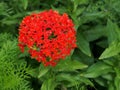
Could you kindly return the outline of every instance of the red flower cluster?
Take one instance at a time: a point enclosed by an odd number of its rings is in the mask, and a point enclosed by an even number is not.
[[[25,17],[20,25],[19,30],[19,46],[22,52],[24,52],[24,48],[27,47],[28,47],[29,50],[27,51],[30,53],[31,57],[36,59],[37,61],[42,62],[45,66],[52,65],[50,66],[55,66],[58,60],[63,59],[68,55],[70,54],[70,51],[76,47],[76,36],[75,38],[76,33],[74,27],[74,25],[71,19],[69,19],[68,15],[64,13],[65,14],[61,15],[56,11],[50,10],[48,11],[41,12],[37,14],[33,14]]]

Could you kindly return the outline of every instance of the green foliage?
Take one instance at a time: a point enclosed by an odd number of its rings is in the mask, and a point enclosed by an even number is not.
[[[35,90],[92,90],[120,90],[120,48],[120,0],[0,0],[0,90],[31,90],[32,87]],[[67,13],[73,21],[75,25],[77,42],[77,47],[66,59],[59,62],[57,66],[53,67],[45,67],[40,63],[30,58],[28,52],[21,53],[17,45],[18,27],[21,21],[25,16],[30,14],[34,12],[42,12],[40,11],[51,9],[51,8],[60,12],[60,14]],[[32,83],[36,83],[33,86]]]
[[[81,74],[85,77],[91,78],[95,78],[101,75],[103,75],[107,73],[112,72],[112,67],[102,62],[98,62],[89,67],[87,71],[83,74]]]
[[[89,43],[83,36],[83,35],[79,33],[81,32],[77,32],[77,43],[78,47],[81,51],[89,56],[91,56],[90,48]]]
[[[14,40],[12,36],[9,35],[11,34],[4,33],[6,34],[1,34],[0,37],[1,37],[0,40],[1,41],[0,46],[1,44],[0,51],[0,89],[3,90],[32,90],[29,87],[29,82],[26,80],[24,80],[30,77],[27,76],[27,72],[28,73],[30,68],[26,66],[28,65],[24,62],[21,62],[23,59],[18,58],[18,54],[19,56],[20,52],[18,52],[17,41],[15,38]]]
[[[100,59],[108,58],[119,54],[120,52],[120,42],[116,41],[112,43],[111,43],[109,47],[107,48],[106,49],[102,54],[100,57]]]
[[[68,57],[64,60],[59,62],[58,65],[53,69],[56,71],[75,71],[75,70],[87,68],[88,66],[76,60],[72,60]]]

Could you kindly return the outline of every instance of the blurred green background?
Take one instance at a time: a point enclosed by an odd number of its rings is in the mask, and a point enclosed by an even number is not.
[[[120,90],[120,0],[0,0],[0,90]],[[41,64],[34,60],[30,58],[27,52],[21,53],[17,45],[18,31],[19,25],[22,20],[25,16],[29,15],[34,12],[37,13],[46,10],[50,9],[57,10],[60,14],[67,13],[74,23],[77,34],[77,47],[65,61],[60,62],[57,66],[53,68],[49,67],[45,67]]]

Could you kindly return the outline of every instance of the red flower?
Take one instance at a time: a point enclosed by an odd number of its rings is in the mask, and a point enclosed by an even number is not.
[[[31,58],[34,58],[40,62],[42,62],[45,66],[52,65],[50,66],[55,66],[57,62],[61,59],[63,59],[70,54],[71,50],[75,48],[76,46],[76,36],[75,38],[76,33],[74,27],[74,25],[71,19],[69,19],[68,15],[64,13],[65,14],[61,15],[56,11],[51,10],[47,11],[41,12],[37,14],[33,14],[29,16],[26,16],[21,23],[19,29],[19,46],[22,52],[24,52],[24,47],[28,47]]]

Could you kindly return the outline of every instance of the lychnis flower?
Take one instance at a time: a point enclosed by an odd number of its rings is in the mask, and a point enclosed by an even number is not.
[[[27,47],[29,52],[31,56],[31,58],[35,58],[37,61],[42,62],[45,66],[52,65],[50,66],[55,66],[57,62],[61,59],[63,59],[70,54],[71,50],[75,48],[76,46],[76,36],[75,38],[76,33],[74,27],[74,25],[72,21],[65,12],[63,15],[61,15],[56,11],[50,10],[48,11],[44,11],[39,13],[35,13],[31,15],[25,17],[22,21],[19,28],[19,37],[18,42],[19,40],[19,46],[22,52],[24,52],[24,48]]]

